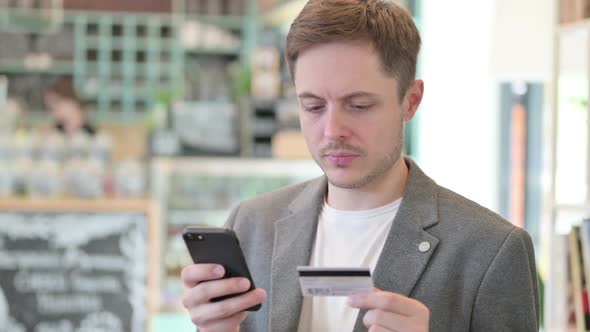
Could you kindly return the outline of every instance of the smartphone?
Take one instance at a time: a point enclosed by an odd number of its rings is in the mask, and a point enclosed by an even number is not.
[[[256,289],[238,240],[233,230],[225,228],[207,227],[199,227],[191,226],[184,229],[183,234],[183,238],[194,263],[210,263],[222,265],[225,269],[225,274],[223,278],[241,277],[246,278],[250,281],[250,289],[246,292]],[[243,294],[244,293],[236,293],[212,299],[213,302],[219,301]],[[261,303],[246,310],[248,311],[256,311],[260,309]]]

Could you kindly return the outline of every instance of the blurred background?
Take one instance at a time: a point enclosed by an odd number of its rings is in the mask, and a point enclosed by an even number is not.
[[[181,268],[190,262],[180,235],[185,226],[193,224],[222,225],[231,208],[241,200],[322,174],[309,155],[299,129],[294,89],[283,58],[286,32],[306,0],[0,0],[0,331],[193,331],[188,315],[181,306],[182,285],[179,278]],[[416,118],[405,128],[405,152],[440,184],[478,202],[527,230],[534,239],[544,302],[543,330],[590,329],[585,276],[590,274],[590,232],[585,220],[590,214],[590,155],[588,108],[590,64],[590,0],[399,0],[411,13],[423,36],[417,75],[425,81],[425,98]]]

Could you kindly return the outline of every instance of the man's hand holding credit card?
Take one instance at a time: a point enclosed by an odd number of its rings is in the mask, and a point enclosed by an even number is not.
[[[304,296],[337,296],[348,297],[347,302],[350,307],[367,311],[363,318],[363,323],[371,332],[375,327],[380,331],[428,331],[428,325],[430,313],[427,307],[418,301],[402,295],[377,289],[374,285],[369,268],[322,267],[298,266],[297,268],[301,289]]]
[[[320,267],[302,266],[297,267],[301,289],[304,296],[345,296],[372,291],[374,287],[369,268]]]

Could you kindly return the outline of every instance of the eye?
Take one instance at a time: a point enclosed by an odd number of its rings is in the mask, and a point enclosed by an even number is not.
[[[354,104],[350,105],[351,110],[360,111],[368,110],[371,106],[372,105],[357,104]]]
[[[304,106],[303,108],[306,112],[313,113],[318,113],[322,111],[324,107],[323,105],[319,105],[315,106],[311,105],[313,106]]]

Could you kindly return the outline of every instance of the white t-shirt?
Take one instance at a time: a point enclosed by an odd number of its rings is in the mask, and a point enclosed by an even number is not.
[[[346,211],[334,209],[325,202],[319,217],[316,238],[310,264],[311,266],[326,267],[368,267],[373,272],[400,204],[401,198],[391,203],[375,209],[359,211]],[[298,329],[299,332],[309,332],[352,331],[359,311],[350,307],[347,303],[347,297],[305,297],[303,302]]]

